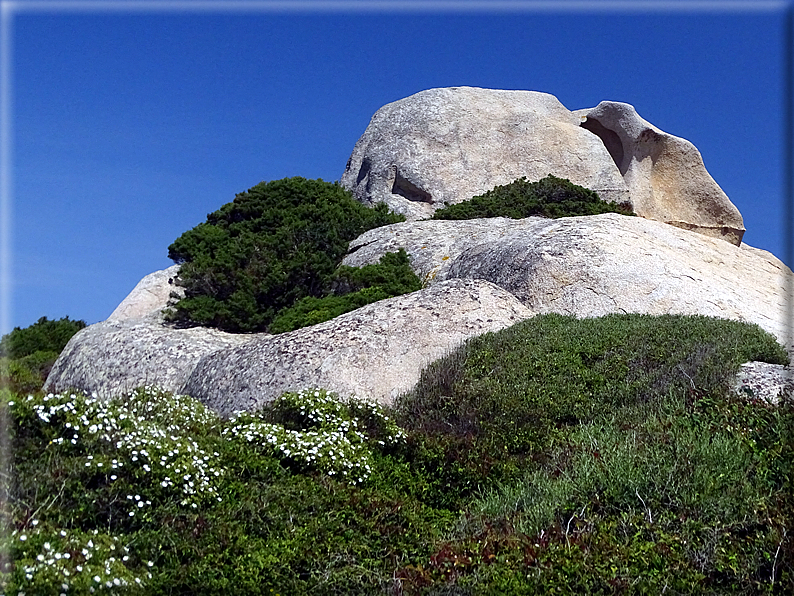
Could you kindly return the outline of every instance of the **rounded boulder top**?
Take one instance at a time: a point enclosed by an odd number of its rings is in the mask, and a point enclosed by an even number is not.
[[[665,133],[641,118],[632,105],[615,102],[602,102],[595,108],[570,111],[554,95],[535,91],[453,87],[426,90],[388,104],[377,111],[356,144],[340,182],[363,204],[386,203],[392,211],[405,215],[409,221],[429,218],[437,209],[466,200],[524,176],[532,182],[551,174],[597,192],[604,201],[629,204],[639,216],[667,223],[739,244],[744,231],[742,216],[706,170],[699,152],[687,140]]]

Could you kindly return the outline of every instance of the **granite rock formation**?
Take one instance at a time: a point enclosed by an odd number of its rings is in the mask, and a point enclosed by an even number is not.
[[[552,95],[533,91],[513,91],[455,87],[426,90],[380,108],[356,144],[340,182],[361,202],[371,205],[382,201],[411,221],[429,217],[439,207],[464,201],[524,176],[533,181],[552,174],[595,191],[606,201],[630,204],[638,215],[721,238],[738,246],[745,231],[741,215],[707,172],[699,153],[692,143],[663,132],[638,116],[632,105],[604,101],[595,108],[571,112]]]
[[[179,392],[201,357],[225,347],[241,345],[253,339],[251,335],[236,335],[205,328],[176,329],[165,324],[156,312],[139,318],[108,320],[88,326],[72,337],[53,366],[44,387],[45,391],[55,392],[76,389],[106,398],[127,393],[139,386],[155,385],[167,391]]]
[[[405,222],[368,231],[353,242],[344,263],[357,266],[377,261],[384,252],[405,248],[415,272],[429,284],[456,278],[485,279],[510,292],[534,312],[597,316],[613,312],[699,314],[753,322],[785,341],[791,331],[785,320],[789,302],[788,293],[793,283],[791,271],[770,253],[744,245],[739,247],[715,238],[651,220],[609,213],[600,215],[554,219],[530,218],[519,220],[495,219]]]
[[[640,117],[633,106],[625,103],[603,101],[595,108],[575,111],[582,119],[581,125],[601,138],[628,186],[634,211],[643,217],[726,240],[739,246],[745,230],[741,214],[705,169],[701,155],[691,142],[664,132]]]
[[[386,403],[414,386],[423,367],[473,336],[494,331],[539,313],[559,313],[587,317],[617,312],[660,314],[699,314],[752,322],[775,335],[794,357],[791,292],[794,282],[791,270],[768,252],[742,245],[742,217],[706,171],[693,144],[663,132],[638,116],[630,105],[604,101],[595,108],[570,112],[552,95],[534,92],[452,88],[425,91],[381,108],[355,147],[342,181],[362,203],[383,202],[414,220],[370,230],[351,242],[344,264],[356,267],[376,263],[385,253],[405,249],[413,268],[426,285],[420,291],[374,303],[321,324],[282,334],[231,334],[204,328],[177,328],[165,322],[162,313],[172,293],[182,291],[174,282],[178,265],[146,276],[106,321],[84,328],[71,339],[52,369],[44,388],[53,392],[75,388],[109,397],[146,384],[192,395],[222,414],[262,406],[284,391],[320,386],[336,392],[365,394]],[[459,202],[522,176],[538,179],[550,173],[597,191],[608,200],[631,203],[639,218],[610,213],[588,217],[419,221],[444,204]],[[792,388],[790,368],[750,363],[743,368],[735,390],[764,396]]]
[[[534,314],[506,291],[482,280],[449,280],[420,291],[373,303],[324,323],[277,335],[257,337],[254,341],[207,355],[198,363],[183,388],[184,392],[198,399],[217,412],[227,415],[237,410],[255,409],[269,402],[285,391],[321,386],[345,396],[351,394],[365,395],[387,404],[415,385],[423,368],[473,336],[507,327]]]

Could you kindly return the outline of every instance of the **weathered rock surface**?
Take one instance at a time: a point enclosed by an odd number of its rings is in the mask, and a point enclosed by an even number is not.
[[[778,403],[782,393],[794,398],[794,372],[791,367],[760,362],[751,362],[741,365],[734,388],[738,394],[752,399],[756,399],[770,403]]]
[[[533,181],[552,174],[596,191],[606,201],[630,203],[638,215],[727,240],[738,245],[744,232],[742,217],[708,173],[696,148],[688,141],[665,133],[638,116],[632,105],[604,101],[595,108],[570,112],[553,95],[530,91],[512,91],[457,87],[426,90],[378,109],[353,151],[340,182],[360,201],[370,205],[384,201],[392,210],[406,215],[409,221],[429,217],[438,207],[458,203],[524,176]]]
[[[184,295],[184,290],[173,283],[179,271],[179,265],[174,265],[166,269],[154,272],[144,277],[110,315],[106,321],[117,321],[137,319],[159,312],[166,307],[172,292],[177,293],[180,297]]]
[[[474,245],[495,241],[516,230],[524,229],[531,222],[544,221],[544,218],[534,217],[521,220],[502,218],[477,219],[456,221],[442,220],[431,220],[399,223],[369,230],[350,243],[348,255],[343,259],[343,264],[354,267],[375,263],[387,252],[395,252],[404,247],[410,256],[411,266],[419,278],[425,283],[447,279],[446,272],[464,251]]]
[[[345,395],[355,393],[388,402],[414,386],[423,367],[451,350],[470,337],[506,327],[535,314],[507,292],[485,281],[460,279],[439,283],[420,291],[371,304],[327,322],[283,334],[256,338],[249,343],[211,353],[200,360],[182,391],[197,398],[214,410],[225,415],[237,410],[251,410],[269,402],[285,391],[319,386]]]
[[[240,345],[251,340],[252,335],[234,335],[212,329],[200,328],[178,329],[165,325],[156,312],[145,317],[121,320],[108,320],[86,327],[71,338],[53,367],[44,386],[45,391],[55,392],[76,389],[106,397],[121,395],[141,385],[156,385],[167,391],[179,392],[191,372],[202,356],[226,347]]]
[[[701,155],[691,142],[664,132],[640,117],[633,106],[625,103],[604,101],[594,108],[575,111],[582,119],[582,126],[600,137],[613,158],[629,189],[634,210],[638,215],[729,241],[739,246],[745,230],[741,214],[705,169]]]
[[[485,279],[505,289],[536,313],[555,312],[583,317],[618,312],[658,314],[701,314],[756,323],[785,342],[792,331],[786,319],[792,275],[788,267],[768,252],[746,246],[736,246],[714,238],[658,222],[610,213],[595,216],[552,219],[440,221],[408,222],[371,230],[352,243],[354,250],[345,262],[358,266],[377,261],[383,253],[404,248],[409,255],[413,269],[431,284],[454,278]]]

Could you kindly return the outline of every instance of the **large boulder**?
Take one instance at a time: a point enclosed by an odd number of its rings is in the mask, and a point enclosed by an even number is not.
[[[283,334],[261,337],[243,345],[215,352],[202,358],[191,374],[183,390],[225,416],[237,410],[251,410],[266,404],[285,391],[322,386],[343,395],[359,394],[387,403],[416,384],[422,369],[428,364],[449,352],[468,338],[509,326],[535,314],[506,291],[482,280],[450,280],[413,293],[373,303],[324,323]]]
[[[741,216],[706,170],[698,150],[689,142],[667,134],[640,118],[630,105],[604,101],[595,108],[571,112],[550,94],[530,91],[513,91],[457,87],[426,90],[378,109],[354,149],[340,182],[361,202],[371,205],[383,201],[394,211],[404,214],[409,221],[426,218],[443,205],[458,203],[524,176],[533,181],[552,174],[598,192],[605,201],[630,204],[638,215],[722,238],[738,246],[744,230]]]
[[[596,191],[605,199],[620,202],[630,198],[627,187],[600,138],[579,126],[580,120],[552,95],[533,91],[513,91],[455,87],[427,90],[387,105],[378,110],[354,149],[340,182],[361,202],[371,205],[381,202],[412,220],[429,217],[439,207],[460,202],[523,176],[535,181],[551,173]]]
[[[401,223],[371,230],[355,240],[345,263],[360,266],[377,261],[383,253],[405,248],[415,271],[430,284],[457,278],[484,279],[504,288],[534,312],[571,314],[582,317],[618,312],[658,314],[699,314],[746,321],[758,324],[786,344],[792,332],[787,313],[790,305],[789,290],[794,287],[791,270],[768,252],[743,245],[739,247],[705,235],[645,219],[610,213],[594,216],[553,219],[529,218],[522,220],[485,219],[462,221],[429,221]]]
[[[176,329],[164,323],[157,312],[138,318],[108,320],[86,327],[72,337],[56,361],[45,383],[44,390],[55,392],[76,389],[105,398],[126,394],[138,386],[155,385],[167,391],[179,392],[201,357],[226,347],[240,345],[254,338],[250,335],[236,335],[205,328]]]

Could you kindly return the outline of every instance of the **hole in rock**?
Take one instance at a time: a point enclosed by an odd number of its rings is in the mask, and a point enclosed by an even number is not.
[[[362,160],[362,164],[359,171],[356,181],[357,186],[361,181],[365,179],[369,173],[371,169],[371,161],[366,158]]]
[[[408,200],[416,202],[432,202],[432,198],[430,194],[400,175],[399,171],[395,173],[395,177],[391,193],[402,196]]]
[[[624,165],[624,150],[623,145],[617,133],[612,130],[605,127],[598,121],[589,117],[579,125],[600,138],[615,163],[619,169],[621,175],[625,175],[627,169]]]

